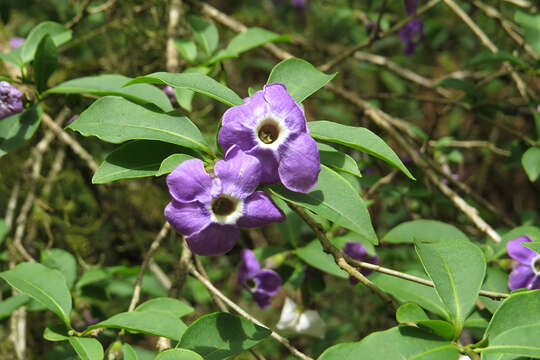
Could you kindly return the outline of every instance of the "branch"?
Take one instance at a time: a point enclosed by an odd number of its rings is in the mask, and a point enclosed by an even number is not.
[[[498,147],[494,144],[488,141],[478,140],[471,140],[465,141],[451,140],[453,141],[446,142],[440,146],[445,147],[451,147],[471,149],[472,148],[487,148],[492,152],[498,155],[506,157],[510,157],[511,153],[510,151],[502,149]],[[430,140],[428,144],[432,147],[438,147],[438,141],[434,140]]]
[[[167,71],[173,73],[178,71],[179,62],[178,57],[178,51],[175,44],[174,40],[178,33],[179,20],[183,16],[182,1],[180,0],[172,0],[170,4],[169,13],[168,30],[168,34],[166,52],[166,65]]]
[[[66,28],[70,29],[76,26],[83,18],[87,11],[88,7],[90,4],[91,0],[83,0],[83,2],[81,10],[73,19],[66,24]]]

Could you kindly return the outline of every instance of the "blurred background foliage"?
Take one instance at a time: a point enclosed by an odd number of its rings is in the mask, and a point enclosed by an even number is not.
[[[351,57],[333,69],[339,73],[334,81],[407,123],[419,134],[418,151],[437,162],[502,211],[504,220],[479,205],[480,215],[502,232],[510,224],[539,225],[540,182],[530,182],[521,166],[521,156],[529,145],[523,138],[537,139],[534,97],[529,103],[519,96],[508,74],[500,76],[501,62],[471,64],[471,58],[488,52],[465,24],[442,2],[420,16],[424,23],[424,37],[413,56],[403,56],[403,46],[397,33],[376,41],[363,51],[380,55],[437,83],[452,74],[463,79],[457,86],[447,86],[454,100],[446,102],[436,91],[405,80],[388,69]],[[119,181],[105,185],[91,185],[92,173],[76,155],[66,150],[66,158],[49,191],[44,192],[45,175],[38,184],[37,200],[31,211],[25,244],[32,256],[38,258],[52,248],[63,249],[75,256],[77,275],[95,266],[107,269],[109,276],[89,285],[75,287],[75,310],[81,326],[125,310],[143,254],[163,223],[163,209],[169,198],[163,177]],[[360,286],[353,287],[346,281],[311,271],[295,256],[277,258],[278,270],[288,283],[269,309],[262,312],[236,284],[236,271],[241,247],[257,248],[268,246],[292,249],[306,244],[315,237],[306,226],[295,228],[294,234],[278,225],[244,233],[240,244],[227,256],[201,259],[215,285],[266,324],[274,325],[286,294],[317,309],[328,324],[328,333],[323,341],[291,334],[294,344],[315,356],[334,343],[357,340],[370,333],[395,325],[394,316],[379,299]],[[91,0],[91,10],[74,29],[73,40],[61,47],[60,65],[49,83],[54,84],[78,77],[117,72],[130,77],[165,70],[168,6],[165,0]],[[383,32],[406,17],[402,1],[366,0],[310,0],[304,9],[295,8],[289,1],[253,0],[239,1],[217,0],[208,2],[247,25],[262,27],[280,34],[291,34],[292,42],[278,45],[318,66],[368,39],[368,22],[377,21],[382,5],[386,6],[379,23]],[[370,213],[379,237],[401,222],[421,218],[435,219],[455,225],[474,238],[484,242],[484,237],[446,198],[424,180],[422,172],[403,156],[403,160],[417,179],[415,183],[399,173],[370,196]],[[0,44],[6,45],[11,36],[25,37],[32,27],[45,20],[67,23],[79,13],[83,2],[71,0],[1,0]],[[248,87],[261,88],[276,60],[259,47],[235,59],[226,60],[210,74],[236,91],[242,97],[248,96]],[[385,138],[355,107],[323,88],[304,103],[307,120],[327,120],[368,127]],[[0,159],[0,212],[5,213],[14,183],[28,175],[22,165],[43,133],[42,128],[25,147]],[[29,359],[58,359],[71,350],[43,340],[41,333],[51,314],[29,311]],[[466,0],[459,3],[501,50],[510,53],[519,49],[497,22]],[[226,106],[196,94],[190,117],[208,135],[213,137]],[[393,170],[371,157],[349,150],[364,174],[358,185],[364,192]],[[181,294],[196,310],[191,319],[216,310],[206,289],[194,279],[189,279]],[[384,266],[402,269],[416,263],[412,248],[383,245],[376,249]],[[56,115],[66,106],[72,115],[82,112],[94,99],[90,97],[54,95],[44,102],[45,112]],[[155,259],[170,275],[182,249],[178,235],[172,233],[157,252]],[[525,65],[518,67],[533,95],[538,93],[538,61],[524,56]],[[100,162],[113,149],[111,145],[70,132]],[[503,150],[497,154],[485,147],[459,148],[448,146],[452,140],[486,140]],[[150,274],[143,284],[144,297],[165,296],[166,292]],[[287,352],[269,339],[257,348],[274,359],[287,358]],[[517,7],[506,1],[485,0],[506,18],[513,20]],[[43,174],[47,174],[62,143],[55,141],[45,156]],[[129,335],[142,353],[155,347],[148,336]],[[221,48],[236,34],[217,24]],[[179,37],[191,37],[185,18],[180,21]],[[0,339],[5,339],[9,328],[7,318],[0,320]],[[8,257],[5,245],[0,252],[1,267],[5,269]],[[105,342],[113,339],[109,330],[100,335]],[[9,358],[9,349],[1,347],[0,358]],[[184,3],[184,12],[197,14],[197,10]],[[401,148],[390,142],[397,153],[404,154]],[[3,283],[3,298],[10,289]],[[187,60],[181,60],[180,68],[187,68]],[[248,353],[237,358],[250,358]]]

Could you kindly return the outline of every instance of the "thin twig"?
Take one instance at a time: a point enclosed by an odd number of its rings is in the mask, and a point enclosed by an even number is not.
[[[70,21],[66,24],[66,28],[70,29],[76,26],[84,17],[90,4],[91,0],[83,0],[83,3],[81,7],[81,11]]]
[[[86,9],[89,14],[95,14],[106,10],[113,6],[116,2],[116,0],[108,0],[108,1],[98,6]]]
[[[451,147],[471,149],[474,148],[487,148],[492,152],[498,155],[506,157],[510,157],[511,153],[510,151],[502,149],[498,147],[494,144],[488,141],[478,140],[468,140],[464,141],[452,140],[439,145],[442,147]],[[432,147],[436,147],[439,146],[438,141],[434,140],[430,140],[428,144]]]

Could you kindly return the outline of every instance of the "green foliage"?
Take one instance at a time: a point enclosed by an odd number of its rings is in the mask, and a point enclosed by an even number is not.
[[[31,62],[34,58],[38,49],[39,45],[43,38],[49,35],[55,46],[57,47],[71,40],[72,35],[72,31],[67,29],[61,24],[50,21],[42,22],[32,30],[27,37],[22,47],[21,54],[22,61],[25,63]]]
[[[217,47],[218,46],[219,36],[217,29],[213,23],[209,21],[202,17],[192,15],[188,17],[188,21],[192,28],[193,34],[199,45],[203,50],[206,55],[206,57],[210,57]]]
[[[155,298],[147,301],[143,303],[136,307],[134,311],[152,311],[163,312],[174,315],[176,317],[181,317],[191,313],[195,310],[191,307],[176,299],[162,297],[164,298]]]
[[[1,157],[12,151],[17,149],[30,139],[40,125],[42,109],[40,105],[34,105],[34,106],[21,112],[5,118],[0,121],[0,142],[0,157]]]
[[[68,340],[71,345],[77,353],[82,360],[102,360],[104,356],[103,348],[101,344],[98,340],[93,338],[73,337],[69,337]]]
[[[34,62],[34,79],[37,89],[41,94],[47,87],[47,82],[49,78],[56,69],[58,60],[58,51],[50,35],[46,34],[39,43],[37,47]]]
[[[536,147],[532,147],[527,150],[523,155],[522,160],[522,165],[530,180],[532,182],[536,181],[540,175],[540,148]]]
[[[422,219],[401,223],[386,234],[381,241],[394,244],[403,243],[413,243],[415,239],[422,242],[439,241],[443,241],[457,239],[461,239],[468,240],[467,236],[462,231],[451,225],[439,221]]]
[[[322,143],[318,143],[319,154],[321,163],[326,165],[331,168],[345,172],[358,177],[362,177],[360,171],[356,162],[353,158],[346,154],[336,149],[329,145]]]
[[[185,349],[171,349],[160,353],[154,360],[204,360],[201,356],[195,352]]]

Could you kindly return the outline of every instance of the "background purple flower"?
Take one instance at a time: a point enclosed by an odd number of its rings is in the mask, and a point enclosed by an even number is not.
[[[321,168],[318,149],[315,141],[309,134],[303,110],[288,93],[285,86],[279,83],[264,85],[263,90],[257,91],[251,98],[246,98],[244,104],[230,108],[223,115],[222,126],[218,135],[218,142],[226,153],[233,145],[237,145],[248,154],[256,157],[260,160],[262,167],[261,183],[271,184],[280,181],[289,189],[298,192],[308,193],[315,185]]]
[[[367,249],[361,243],[355,242],[346,242],[343,250],[345,254],[354,259],[359,261],[366,262],[373,264],[378,264],[379,259],[379,255],[371,256],[367,253]],[[356,285],[359,281],[350,275],[349,280],[352,285]],[[367,269],[361,269],[360,272],[366,276],[372,273],[372,271]]]
[[[177,107],[178,105],[177,99],[176,98],[175,89],[172,87],[168,85],[163,88],[163,92],[167,95],[173,107]]]
[[[221,255],[231,250],[241,235],[238,227],[257,227],[284,220],[284,216],[280,209],[276,207],[267,194],[262,191],[255,191],[259,183],[261,171],[260,163],[255,157],[247,155],[236,146],[230,148],[224,159],[216,162],[214,168],[215,177],[211,177],[205,170],[203,162],[198,159],[192,159],[182,162],[167,178],[167,184],[173,200],[165,207],[165,217],[174,228],[180,233],[187,236],[186,241],[193,252],[200,255]]]
[[[18,37],[11,37],[9,40],[10,45],[11,49],[12,50],[16,49],[22,46],[25,40],[24,38]]]
[[[238,271],[238,283],[251,293],[256,303],[263,309],[270,305],[270,298],[278,293],[281,287],[282,281],[278,273],[270,269],[261,269],[259,264],[253,252],[244,248],[242,251],[242,262]]]
[[[519,263],[513,270],[510,275],[508,284],[509,290],[515,290],[520,288],[533,289],[540,289],[540,254],[522,245],[521,242],[533,242],[528,236],[522,236],[507,243],[507,249],[509,256]]]
[[[401,28],[399,32],[399,36],[404,45],[404,55],[408,56],[414,54],[416,47],[420,42],[423,38],[423,24],[422,20],[418,18],[414,18]],[[408,15],[412,16],[416,14],[418,4],[418,0],[404,0],[405,9]]]
[[[6,81],[0,81],[0,119],[2,119],[20,112],[23,110],[23,96],[21,92],[16,88]]]

